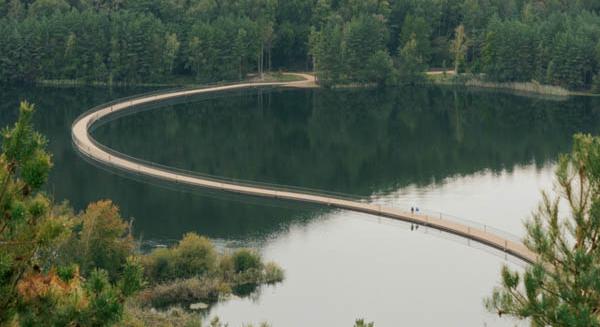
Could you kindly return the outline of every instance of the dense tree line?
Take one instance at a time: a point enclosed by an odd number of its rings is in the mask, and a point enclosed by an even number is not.
[[[250,70],[262,72],[272,67],[276,2],[267,0],[228,2],[197,1],[192,3],[139,1],[120,1],[66,2],[62,0],[38,0],[31,2],[12,0],[0,4],[0,80],[6,82],[30,82],[38,80],[69,80],[136,83],[141,82],[159,82],[175,75],[195,76],[200,81],[233,80],[243,78]]]
[[[136,0],[0,0],[0,82],[30,82],[40,80],[69,80],[134,83],[167,81],[177,77],[192,77],[201,82],[243,79],[250,73],[261,73],[274,69],[315,69],[322,84],[367,83],[388,84],[417,81],[427,68],[456,68],[462,72],[480,74],[493,81],[536,81],[577,90],[600,86],[600,78],[596,77],[600,68],[600,3],[592,0],[418,0],[168,0],[158,1]]]
[[[316,5],[322,7],[319,12],[326,12],[319,25],[314,26],[311,35],[311,48],[315,61],[315,66],[322,83],[336,84],[341,83],[366,82],[375,83],[412,82],[421,77],[423,71],[429,68],[454,68],[460,72],[479,74],[492,81],[507,82],[536,80],[541,83],[556,85],[571,89],[587,89],[600,82],[597,77],[600,54],[600,18],[598,14],[600,4],[593,1],[546,1],[524,0],[518,1],[496,0],[430,0],[416,1],[406,0],[332,1],[320,0]],[[363,30],[369,37],[362,42],[356,30]]]

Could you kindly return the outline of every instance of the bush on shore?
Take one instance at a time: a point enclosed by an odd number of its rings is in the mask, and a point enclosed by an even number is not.
[[[174,307],[164,311],[151,310],[143,308],[136,303],[127,303],[123,321],[116,326],[123,327],[202,327],[202,321],[200,317],[179,307]]]
[[[210,240],[193,233],[188,233],[178,244],[171,248],[156,249],[141,259],[148,280],[152,286],[142,292],[139,297],[141,303],[148,306],[159,307],[165,307],[176,304],[189,304],[194,302],[213,303],[230,294],[245,295],[253,291],[260,285],[281,282],[284,277],[284,271],[273,262],[264,263],[259,253],[250,249],[239,249],[230,253],[219,254]]]
[[[200,278],[195,277],[191,278],[166,282],[156,285],[141,292],[139,298],[142,304],[151,306],[157,308],[163,308],[175,304],[182,304],[187,305],[194,302],[214,303],[218,301],[219,297],[223,295],[231,292],[229,285],[218,278]]]
[[[157,249],[142,258],[142,264],[144,265],[146,276],[151,282],[161,282],[170,280],[202,276],[214,273],[217,269],[218,255],[214,246],[208,238],[200,236],[194,233],[187,233],[183,238],[175,247],[166,249]]]
[[[78,265],[83,276],[87,276],[93,269],[102,269],[107,271],[111,281],[115,281],[121,274],[128,257],[134,255],[136,244],[131,232],[131,226],[121,216],[118,208],[111,200],[103,200],[89,204],[85,211],[74,217],[73,231],[70,238],[63,245],[61,249],[59,259],[63,264],[74,263]]]

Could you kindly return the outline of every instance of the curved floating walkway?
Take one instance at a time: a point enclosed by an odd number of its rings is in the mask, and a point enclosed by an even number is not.
[[[303,74],[296,74],[306,79],[295,82],[239,83],[238,84],[169,92],[155,95],[150,95],[101,106],[82,115],[72,124],[72,136],[73,142],[78,151],[97,162],[127,171],[172,182],[254,196],[289,200],[324,205],[352,211],[376,215],[393,219],[422,225],[457,235],[503,251],[528,263],[533,263],[537,256],[520,242],[516,242],[484,229],[475,228],[458,222],[425,215],[415,215],[385,206],[338,198],[334,196],[310,194],[294,190],[277,190],[255,186],[223,182],[197,176],[192,176],[175,171],[130,160],[126,156],[112,153],[94,140],[89,133],[89,128],[101,118],[106,118],[114,113],[121,112],[138,105],[185,96],[214,92],[265,86],[305,87],[315,87],[314,76]]]

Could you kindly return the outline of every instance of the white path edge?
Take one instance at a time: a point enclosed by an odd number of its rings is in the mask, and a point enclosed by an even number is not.
[[[324,205],[332,207],[385,217],[406,222],[414,223],[457,235],[483,244],[502,251],[510,255],[529,263],[535,262],[537,257],[535,253],[529,250],[524,244],[507,239],[488,230],[476,228],[450,220],[424,215],[415,215],[393,208],[380,205],[336,198],[331,196],[308,194],[295,191],[282,191],[217,181],[181,174],[132,161],[127,158],[108,153],[93,142],[88,129],[97,121],[118,112],[122,112],[135,106],[179,97],[214,92],[265,86],[305,87],[315,87],[314,77],[307,74],[297,74],[306,80],[293,82],[255,82],[186,90],[138,98],[104,106],[77,119],[72,126],[72,136],[74,147],[84,155],[98,162],[127,171],[172,182],[254,196],[289,200]]]

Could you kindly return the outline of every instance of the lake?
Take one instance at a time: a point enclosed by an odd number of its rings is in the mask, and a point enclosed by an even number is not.
[[[536,207],[542,189],[551,189],[556,156],[569,150],[573,132],[600,132],[600,107],[596,98],[551,99],[478,90],[456,90],[449,88],[406,88],[383,90],[291,90],[271,89],[234,92],[164,104],[159,109],[145,110],[102,124],[93,133],[99,141],[117,150],[142,159],[212,175],[350,194],[406,209],[413,206],[489,225],[522,236],[522,222]],[[266,259],[276,261],[287,271],[284,283],[263,288],[249,297],[219,303],[209,312],[234,326],[268,320],[273,326],[351,326],[356,318],[364,317],[380,326],[514,326],[515,321],[501,320],[484,310],[482,300],[498,282],[502,264],[520,267],[503,254],[455,237],[424,228],[412,232],[410,224],[340,210],[198,190],[184,190],[148,182],[97,167],[82,159],[71,147],[70,124],[84,110],[113,99],[146,91],[142,89],[67,88],[5,88],[0,95],[0,121],[4,126],[15,121],[19,99],[26,99],[37,104],[36,127],[49,138],[55,164],[47,190],[58,202],[67,198],[78,211],[91,201],[109,197],[119,205],[125,217],[135,217],[135,232],[147,245],[172,243],[191,230],[212,238],[221,247],[256,247]]]

